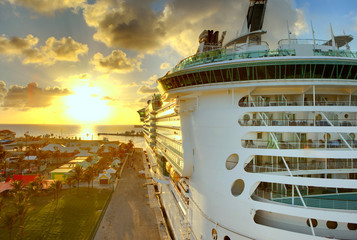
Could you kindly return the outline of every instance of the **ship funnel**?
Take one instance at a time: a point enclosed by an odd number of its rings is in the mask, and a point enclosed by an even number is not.
[[[249,32],[253,32],[255,31],[262,30],[262,26],[263,26],[265,12],[267,1],[268,0],[250,0],[250,4],[247,15],[246,19],[247,29],[249,29]]]

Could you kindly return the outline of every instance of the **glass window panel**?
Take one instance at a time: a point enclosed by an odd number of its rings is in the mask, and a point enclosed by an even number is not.
[[[324,73],[323,78],[330,78],[331,76],[331,72],[332,74],[333,68],[334,66],[331,64],[326,64],[325,68],[325,72]]]

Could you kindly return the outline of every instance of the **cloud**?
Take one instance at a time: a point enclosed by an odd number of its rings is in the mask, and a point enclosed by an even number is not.
[[[76,9],[81,6],[87,1],[83,0],[6,0],[10,3],[16,5],[22,6],[30,9],[36,12],[47,15],[53,15],[55,11],[59,11],[64,10],[69,8]]]
[[[60,40],[58,40],[53,37],[48,38],[44,46],[38,48],[34,47],[36,46],[39,40],[35,37],[31,35],[27,35],[26,38],[12,37],[9,39],[3,34],[0,38],[0,55],[5,55],[10,57],[15,56],[19,57],[23,59],[23,64],[51,65],[58,61],[66,61],[75,62],[79,61],[78,56],[87,53],[88,49],[87,45],[77,42],[70,37],[66,38],[64,37]]]
[[[31,49],[38,43],[39,39],[30,34],[24,38],[16,37],[12,37],[9,39],[4,35],[0,36],[0,54],[9,55],[19,55],[23,54],[23,52]]]
[[[294,8],[294,4],[292,0],[280,0],[278,1],[269,1],[266,10],[266,15],[265,20],[263,28],[269,32],[262,38],[265,38],[265,41],[269,41],[271,48],[277,47],[277,44],[279,40],[284,38],[288,38],[287,33],[287,22],[289,25],[289,30],[293,35],[292,37],[308,32],[308,27],[305,19],[304,12],[300,9]]]
[[[211,0],[164,0],[159,2],[160,7],[153,7],[153,1],[142,1],[138,0],[122,1],[98,0],[95,4],[85,5],[83,13],[86,23],[95,29],[94,39],[102,42],[110,47],[123,48],[143,52],[150,53],[168,46],[184,56],[191,55],[195,53],[198,46],[197,36],[205,29],[212,29],[221,31],[228,30],[227,39],[233,38],[243,22],[246,15],[249,2],[245,1],[227,0],[223,1]],[[306,30],[307,26],[305,21],[303,12],[295,8],[293,0],[276,0],[268,2],[265,20],[264,29],[268,31],[267,39],[274,41],[274,44],[283,37],[286,30],[286,20],[292,26],[291,31],[298,35]]]
[[[120,88],[125,88],[138,87],[138,84],[135,82],[131,82],[126,84],[124,83],[120,83]]]
[[[95,66],[96,70],[103,72],[111,72],[126,73],[134,71],[135,69],[140,70],[141,61],[137,58],[128,58],[124,52],[120,50],[114,50],[111,54],[105,57],[100,53],[99,52],[94,55],[91,61],[91,63]]]
[[[22,109],[33,108],[40,108],[47,107],[51,105],[54,98],[61,96],[71,95],[71,92],[67,89],[63,89],[56,87],[50,88],[50,87],[43,89],[39,87],[37,83],[33,82],[24,87],[16,85],[10,87],[4,97],[3,103],[2,107],[9,108],[18,108]]]
[[[7,92],[6,83],[4,81],[0,81],[0,104],[3,103],[4,97],[6,96]]]
[[[100,99],[102,100],[111,101],[115,101],[115,99],[111,97],[107,96],[104,96]]]
[[[149,85],[154,85],[152,84],[156,83],[156,81],[158,78],[157,74],[156,74],[152,76],[147,80],[142,81],[142,83]]]
[[[144,85],[142,86],[136,91],[140,94],[152,94],[157,93],[159,92],[157,88],[156,87],[152,88],[151,88],[148,86]]]
[[[145,51],[157,48],[161,45],[166,34],[161,17],[162,14],[155,12],[151,5],[151,1],[116,1],[99,0],[94,4],[85,6],[83,14],[88,25],[96,28],[97,32],[93,35],[95,40],[103,42],[108,46],[129,49],[134,49],[140,51]]]
[[[87,73],[80,73],[82,74],[77,74],[66,77],[62,77],[62,76],[55,79],[56,82],[68,82],[79,81],[83,81],[85,82],[90,80],[91,78],[91,74]]]
[[[160,69],[164,69],[162,70],[167,69],[171,68],[171,64],[167,62],[164,62],[166,63],[162,63],[160,66]]]

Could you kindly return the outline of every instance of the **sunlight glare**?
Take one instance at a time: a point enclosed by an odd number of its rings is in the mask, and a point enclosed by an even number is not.
[[[95,122],[105,119],[109,115],[109,111],[110,107],[106,103],[106,101],[100,98],[101,94],[101,90],[97,87],[93,86],[83,86],[73,89],[74,94],[66,97],[66,103],[68,107],[67,112],[69,116],[78,121],[82,123]]]

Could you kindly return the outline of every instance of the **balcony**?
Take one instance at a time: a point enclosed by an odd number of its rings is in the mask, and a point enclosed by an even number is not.
[[[317,120],[309,118],[303,119],[298,119],[292,120],[273,118],[275,119],[270,119],[264,120],[268,127],[269,126],[332,126],[326,120]],[[341,126],[345,127],[357,126],[357,120],[354,120],[345,119],[341,120],[333,120],[329,121],[333,124],[333,126]],[[265,126],[264,122],[262,120],[258,119],[254,119],[248,120],[243,118],[238,121],[241,126]]]
[[[266,140],[254,139],[256,140],[249,139],[245,139],[240,142],[244,148],[248,148],[271,149],[277,149],[278,144],[279,149],[329,149],[334,150],[341,149],[350,149],[341,139],[337,139],[328,141],[320,140],[313,140],[309,139],[308,141],[277,141],[277,145],[275,143],[273,140]],[[353,140],[345,140],[352,148],[357,148],[357,141]]]
[[[304,171],[303,175],[328,173],[330,170],[341,169],[351,170],[352,169],[357,169],[357,159],[315,159],[307,161],[290,163],[291,160],[287,160],[287,162],[289,169],[292,173],[299,172],[295,174],[301,175],[302,173],[297,171]],[[253,173],[271,173],[286,172],[286,176],[289,174],[282,160],[277,163],[273,163],[255,164],[251,162],[245,167],[245,171]],[[324,171],[318,171],[322,169]],[[286,159],[290,158],[285,158]]]
[[[287,100],[285,101],[244,101],[239,103],[240,108],[241,107],[266,107],[287,106],[357,106],[357,101],[315,101],[314,105],[314,101],[310,100],[302,101],[291,100]]]
[[[327,192],[324,194],[312,195],[313,191],[309,192],[305,189],[302,196],[305,203],[307,207],[322,208],[336,209],[353,210],[357,210],[357,192],[344,193],[332,192]],[[291,194],[284,194],[283,192],[275,191],[264,189],[256,189],[255,193],[253,196],[254,199],[259,201],[259,198],[267,199],[272,201],[290,205],[299,206],[303,206],[302,201],[297,195],[296,192],[293,197]]]

